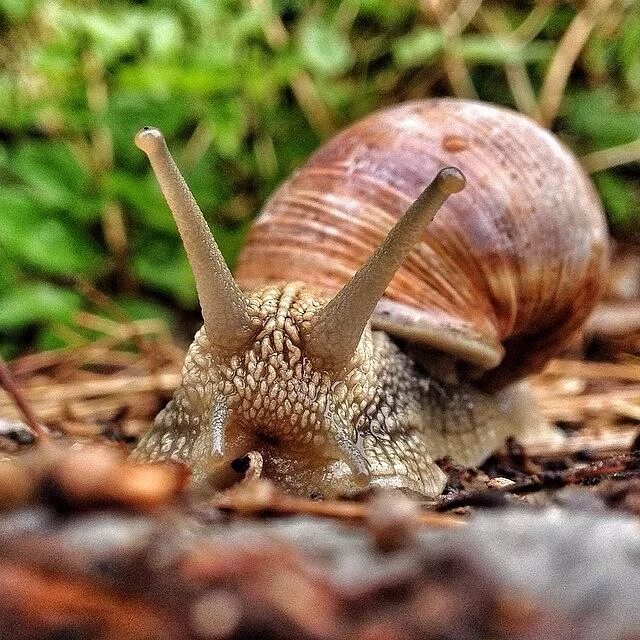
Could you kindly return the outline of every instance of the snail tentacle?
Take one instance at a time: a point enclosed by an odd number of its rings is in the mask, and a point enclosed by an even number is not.
[[[341,368],[352,356],[375,307],[398,269],[419,238],[422,230],[430,222],[449,196],[463,189],[465,185],[465,177],[458,168],[448,167],[439,171],[434,180],[428,185],[391,230],[383,242],[343,288],[336,294],[316,316],[307,341],[309,351],[331,369]]]
[[[223,353],[235,352],[244,344],[250,331],[250,322],[245,298],[230,272],[200,209],[172,157],[168,149],[163,135],[157,128],[145,127],[135,136],[135,143],[148,157],[158,182],[175,220],[184,245],[195,280],[207,334],[215,351]]]

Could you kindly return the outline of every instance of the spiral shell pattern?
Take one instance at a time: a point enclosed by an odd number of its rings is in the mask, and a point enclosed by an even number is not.
[[[592,310],[602,290],[608,255],[606,222],[595,189],[574,156],[552,134],[521,114],[485,103],[452,99],[425,99],[379,111],[349,127],[326,143],[275,192],[254,224],[237,263],[235,278],[244,290],[254,290],[275,282],[302,281],[329,295],[340,289],[381,243],[388,231],[443,166],[458,166],[466,176],[467,188],[446,202],[393,279],[371,320],[374,327],[449,353],[484,370],[487,384],[503,385],[542,367],[547,360],[564,348]]]

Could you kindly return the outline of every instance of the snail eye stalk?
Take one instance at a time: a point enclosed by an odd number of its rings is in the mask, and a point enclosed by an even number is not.
[[[145,127],[135,136],[135,143],[148,157],[157,180],[178,227],[195,280],[208,339],[214,350],[225,354],[237,352],[247,340],[250,326],[246,300],[227,266],[199,207],[171,155],[161,132],[156,128]]]
[[[366,325],[376,305],[398,269],[419,238],[424,227],[429,224],[449,196],[462,190],[467,182],[460,169],[448,167],[441,170],[434,179],[407,210],[365,264],[316,316],[308,341],[309,352],[330,368],[340,368],[352,357]]]

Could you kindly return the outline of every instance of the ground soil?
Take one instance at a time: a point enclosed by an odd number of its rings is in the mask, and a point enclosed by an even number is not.
[[[362,640],[405,638],[640,638],[640,616],[636,604],[640,575],[640,355],[640,249],[622,246],[617,249],[607,295],[572,348],[530,381],[546,422],[527,439],[510,441],[479,468],[463,468],[448,460],[439,461],[450,477],[444,493],[436,503],[418,504],[399,494],[373,494],[356,501],[314,501],[287,496],[252,473],[252,459],[239,466],[239,483],[229,491],[204,500],[188,492],[188,472],[179,465],[134,466],[125,459],[127,453],[178,384],[183,351],[157,323],[106,320],[100,315],[83,314],[77,322],[102,334],[100,338],[72,350],[25,355],[11,363],[1,382],[10,392],[0,394],[0,632],[1,638],[358,638]]]

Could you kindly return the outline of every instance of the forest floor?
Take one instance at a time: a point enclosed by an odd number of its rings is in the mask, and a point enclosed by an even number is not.
[[[396,638],[599,638],[640,637],[640,616],[633,602],[640,584],[640,446],[640,252],[637,247],[618,248],[607,293],[574,349],[552,362],[530,382],[547,423],[523,441],[510,441],[480,468],[463,468],[442,460],[450,482],[436,504],[418,505],[400,495],[378,494],[356,501],[313,501],[284,495],[266,481],[253,477],[250,459],[235,488],[205,501],[193,499],[186,488],[187,474],[179,465],[135,466],[125,460],[126,454],[178,386],[184,352],[155,322],[116,322],[85,313],[78,320],[103,336],[78,350],[29,354],[11,362],[4,386],[18,385],[21,410],[15,394],[0,392],[0,636],[4,638],[226,638],[263,637],[391,639]]]

